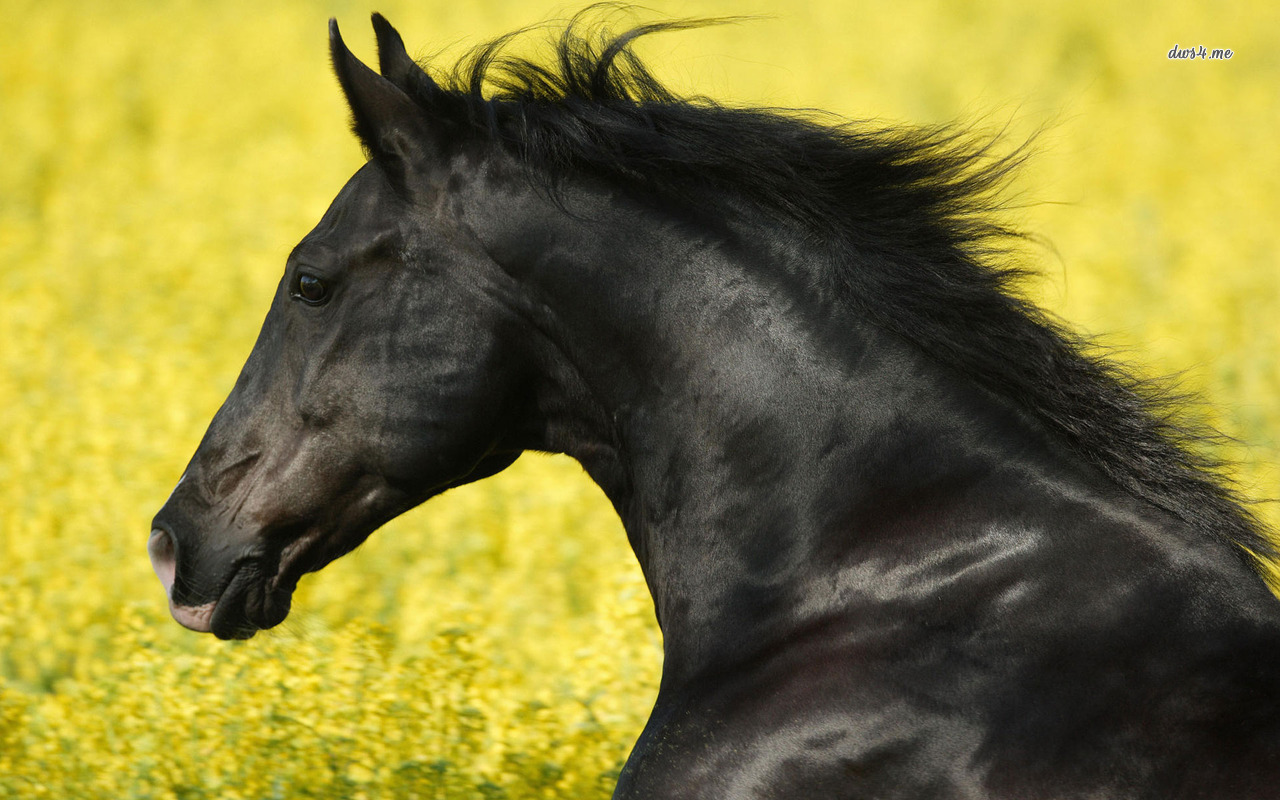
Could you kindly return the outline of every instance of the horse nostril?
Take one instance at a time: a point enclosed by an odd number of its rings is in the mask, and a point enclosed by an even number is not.
[[[175,544],[172,537],[167,531],[157,528],[152,531],[148,544],[148,551],[153,568],[157,576],[165,588],[166,594],[170,593],[173,584],[176,569]]]
[[[213,497],[218,498],[225,497],[227,493],[233,491],[241,482],[260,458],[261,452],[251,452],[218,471],[212,482]]]

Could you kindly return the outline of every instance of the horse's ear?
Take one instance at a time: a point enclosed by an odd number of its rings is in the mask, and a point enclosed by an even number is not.
[[[330,44],[333,67],[352,111],[353,129],[373,158],[382,164],[397,188],[410,193],[423,187],[422,181],[429,178],[432,167],[438,163],[441,149],[437,134],[428,123],[425,112],[400,88],[391,81],[370,69],[353,55],[342,40],[336,21],[330,19]]]
[[[465,101],[440,87],[430,76],[407,52],[402,38],[393,26],[381,15],[375,12],[372,16],[372,23],[376,34],[379,56],[379,68],[382,75],[420,104],[432,112],[432,118],[438,122],[466,118]]]
[[[382,76],[407,93],[424,78],[430,83],[430,79],[408,54],[402,38],[392,25],[380,13],[374,12],[372,16],[372,24],[376,34],[379,58],[379,68]]]

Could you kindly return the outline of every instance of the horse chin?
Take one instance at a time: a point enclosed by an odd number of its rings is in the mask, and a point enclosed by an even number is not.
[[[170,600],[170,613],[178,623],[191,630],[204,633],[212,633],[220,639],[249,639],[258,631],[273,627],[283,622],[290,610],[296,579],[282,583],[279,571],[267,576],[258,564],[250,562],[240,566],[216,600],[197,606],[188,606],[177,604]]]
[[[238,570],[217,601],[206,605],[207,615],[202,619],[208,624],[204,631],[211,632],[220,639],[249,639],[258,631],[273,627],[283,622],[290,610],[294,584],[279,585],[279,573],[266,578],[255,563],[247,563]]]

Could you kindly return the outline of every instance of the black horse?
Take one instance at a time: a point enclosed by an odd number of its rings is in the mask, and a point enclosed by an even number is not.
[[[385,521],[448,489],[500,472],[528,448],[573,455],[613,501],[644,571],[664,636],[666,658],[656,707],[621,776],[617,798],[1280,798],[1280,608],[1254,562],[1273,554],[1260,525],[1192,446],[1196,438],[1149,389],[1017,295],[1010,234],[990,214],[1020,151],[1002,158],[965,131],[834,125],[812,116],[683,100],[657,82],[629,48],[637,36],[686,23],[644,25],[616,37],[571,23],[549,64],[514,58],[498,39],[435,80],[408,57],[398,33],[375,14],[381,75],[354,59],[331,24],[332,61],[369,159],[292,253],[249,361],[154,525],[149,550],[179,623],[229,639],[281,623],[299,577],[350,551]]]

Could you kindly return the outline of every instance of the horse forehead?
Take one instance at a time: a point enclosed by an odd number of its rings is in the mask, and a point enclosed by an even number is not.
[[[372,163],[368,163],[353,175],[339,192],[317,224],[299,244],[299,249],[323,249],[338,251],[361,248],[362,242],[369,245],[400,229],[406,216],[406,209],[385,177]]]

